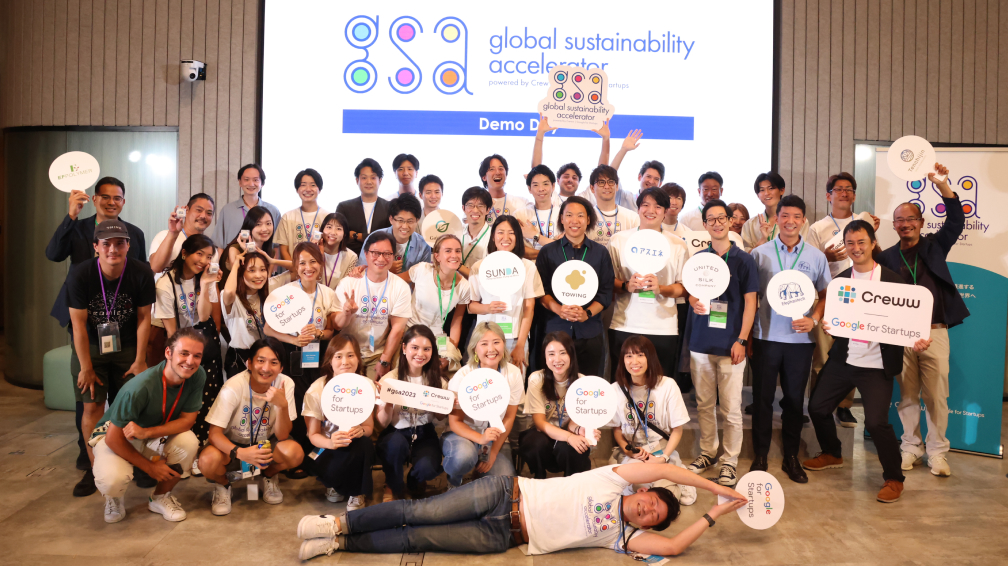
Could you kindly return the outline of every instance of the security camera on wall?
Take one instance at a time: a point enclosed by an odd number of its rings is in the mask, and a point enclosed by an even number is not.
[[[203,62],[195,60],[181,60],[181,73],[183,79],[189,82],[193,82],[206,79],[206,66]]]

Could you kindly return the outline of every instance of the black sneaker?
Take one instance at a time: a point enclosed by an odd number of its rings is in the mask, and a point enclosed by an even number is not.
[[[157,481],[141,469],[134,467],[134,479],[138,488],[151,488],[156,487]]]
[[[764,472],[768,471],[768,462],[766,456],[755,456],[752,464],[749,471],[764,471]]]
[[[718,484],[725,486],[734,486],[737,482],[736,466],[725,464],[722,465],[718,479]]]
[[[76,461],[76,469],[82,471],[86,471],[91,468],[91,464],[86,450],[82,450],[79,455]]]
[[[782,469],[792,481],[803,484],[808,482],[808,478],[796,456],[785,456],[782,465]]]
[[[697,474],[709,468],[715,464],[715,460],[705,455],[702,454],[685,468],[689,471]]]
[[[838,407],[836,411],[836,416],[841,426],[847,428],[854,428],[857,426],[858,422],[849,408]]]
[[[744,408],[744,413],[748,415],[752,415],[753,413],[753,409],[754,405],[755,404],[751,403]]]
[[[83,478],[73,487],[73,497],[83,497],[88,496],[96,492],[97,490],[95,483],[95,478],[92,469],[88,468],[85,472]]]
[[[803,424],[811,423],[810,422],[810,418],[808,415],[804,414],[802,416],[802,420]]]

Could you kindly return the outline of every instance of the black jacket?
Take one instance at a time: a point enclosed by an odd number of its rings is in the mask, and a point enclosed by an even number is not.
[[[947,262],[947,256],[965,228],[965,216],[959,199],[956,194],[953,198],[943,198],[944,204],[947,214],[945,221],[938,232],[925,235],[921,235],[918,256],[934,276],[936,283],[940,288],[944,309],[944,320],[949,328],[959,325],[970,314],[951,276]],[[901,267],[900,244],[898,243],[879,254],[877,258],[878,263],[898,273]]]
[[[347,247],[360,256],[363,242],[371,232],[391,227],[389,220],[388,201],[378,196],[376,201],[371,222],[371,230],[367,231],[367,218],[364,211],[363,202],[359,196],[339,203],[336,210],[347,218],[350,231],[361,233],[365,235],[361,241],[353,240],[348,241]]]
[[[93,259],[96,255],[93,245],[94,232],[96,225],[96,215],[84,218],[72,219],[68,213],[56,230],[46,248],[46,257],[52,262],[61,262],[70,257],[71,266]],[[126,226],[130,239],[130,246],[126,257],[147,263],[145,238],[142,229],[119,218]],[[64,281],[50,313],[64,327],[70,323],[66,281]]]
[[[880,344],[883,367],[886,377],[894,377],[902,372],[904,347],[899,345],[887,344]],[[837,337],[834,341],[825,364],[823,371],[831,364],[846,363],[850,339]],[[904,284],[906,283],[900,275],[881,264],[881,275],[880,280],[884,282]],[[849,268],[837,275],[837,278],[850,278],[853,268]]]

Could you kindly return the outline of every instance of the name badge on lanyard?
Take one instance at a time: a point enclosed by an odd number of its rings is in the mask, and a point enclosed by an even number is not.
[[[318,341],[314,341],[302,347],[301,358],[301,368],[318,368],[320,360],[320,344]]]
[[[708,326],[711,328],[722,329],[726,329],[728,314],[728,303],[725,301],[721,301],[711,300],[710,305],[709,319]]]
[[[444,357],[447,353],[447,336],[441,335],[436,337],[437,347],[439,356]]]
[[[633,295],[639,303],[644,304],[655,304],[655,293],[652,289],[651,291],[642,291]]]

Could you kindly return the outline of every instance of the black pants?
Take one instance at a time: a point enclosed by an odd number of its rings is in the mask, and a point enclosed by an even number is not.
[[[841,443],[838,438],[833,413],[852,388],[856,387],[860,391],[865,414],[865,426],[877,449],[885,480],[905,481],[901,466],[900,444],[888,419],[893,387],[893,378],[887,377],[882,369],[863,368],[849,365],[845,362],[828,361],[820,372],[809,402],[809,416],[815,428],[817,438],[823,452],[838,457],[842,457]]]
[[[686,371],[679,371],[681,351],[681,344],[676,348],[675,357],[675,361],[673,366],[673,373],[667,373],[666,375],[674,379],[679,386],[681,392],[685,394],[693,389],[693,384],[690,372]],[[689,302],[676,305],[677,311],[678,336],[683,337],[685,333],[688,315]]]
[[[284,343],[285,349],[287,353],[281,361],[284,373],[291,378],[295,386],[294,392],[296,408],[304,408],[304,397],[307,391],[320,375],[320,368],[302,368],[300,364],[302,348]],[[299,443],[307,455],[315,449],[308,439],[306,426],[304,418],[297,418],[292,423],[290,437]],[[306,459],[304,465],[310,465],[310,461]]]
[[[782,451],[785,457],[798,455],[802,422],[804,393],[809,377],[815,344],[793,344],[755,339],[753,345],[752,367],[753,375],[753,447],[756,455],[765,457],[769,451],[772,436],[773,404],[779,374],[783,397],[779,404],[782,410]]]
[[[373,492],[372,468],[376,457],[374,444],[370,437],[360,437],[352,440],[349,446],[337,449],[326,449],[314,460],[314,471],[321,482],[328,488],[332,488],[340,494],[346,496],[369,495]]]
[[[678,358],[679,340],[679,335],[641,335],[651,341],[655,348],[662,366],[663,375],[671,377],[676,375],[675,370]],[[622,366],[621,351],[623,343],[628,339],[636,334],[613,330],[609,330],[609,344],[612,376],[614,382],[617,369]]]
[[[522,432],[519,438],[520,445],[519,449],[523,459],[528,465],[535,479],[545,479],[548,472],[563,472],[565,477],[591,469],[590,449],[580,454],[567,442],[554,440],[545,433],[533,427]]]
[[[603,370],[603,364],[605,357],[605,350],[603,334],[601,333],[593,337],[582,339],[573,339],[578,363],[579,372],[586,375],[602,376]]]
[[[225,357],[224,369],[227,379],[247,370],[247,362],[251,353],[251,349],[245,349],[229,347]]]

